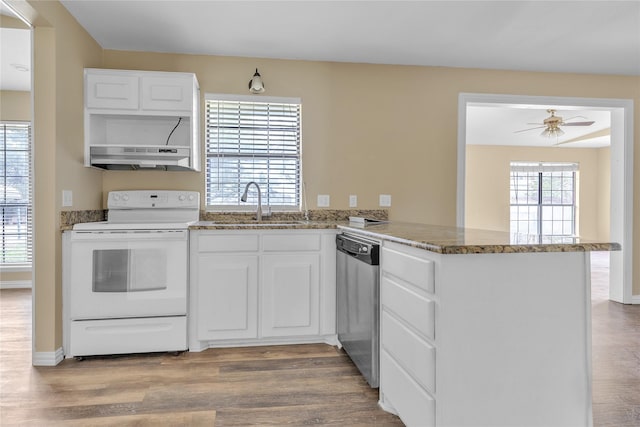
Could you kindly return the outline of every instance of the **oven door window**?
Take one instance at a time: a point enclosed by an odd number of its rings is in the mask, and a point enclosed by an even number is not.
[[[167,288],[167,251],[163,249],[145,248],[137,249],[99,249],[93,251],[92,288],[93,292],[134,292],[158,290],[163,290]]]

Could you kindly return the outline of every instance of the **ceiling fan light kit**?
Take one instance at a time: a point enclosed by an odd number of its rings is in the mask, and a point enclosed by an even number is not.
[[[570,122],[566,121],[560,116],[555,116],[556,110],[554,109],[546,109],[550,116],[544,119],[542,123],[528,123],[534,125],[540,125],[533,128],[525,129],[514,132],[515,133],[525,132],[536,129],[544,129],[539,136],[550,138],[557,137],[564,135],[565,133],[559,126],[591,126],[595,121]],[[566,120],[572,120],[578,118],[587,119],[582,116],[574,116]]]

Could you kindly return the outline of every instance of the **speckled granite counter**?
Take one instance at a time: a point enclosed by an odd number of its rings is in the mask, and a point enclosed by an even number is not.
[[[346,224],[337,224],[338,229],[354,232],[379,239],[391,241],[443,254],[502,253],[549,252],[566,252],[607,251],[620,250],[620,245],[616,243],[607,243],[588,241],[583,239],[563,237],[552,240],[530,235],[516,235],[504,232],[429,225],[412,223],[390,222],[362,227]]]
[[[188,229],[195,230],[236,230],[287,229],[339,229],[353,232],[383,240],[391,241],[441,254],[500,253],[610,251],[620,250],[619,243],[598,242],[575,238],[556,238],[552,240],[531,235],[515,235],[503,232],[398,222],[386,222],[374,225],[362,226],[349,224],[348,216],[362,216],[383,220],[387,220],[388,210],[311,210],[309,214],[309,220],[304,220],[301,213],[275,213],[266,220],[259,222],[255,221],[251,213],[220,213],[200,212],[201,221],[192,224]],[[106,211],[71,211],[61,212],[61,231],[71,230],[74,223],[100,221],[106,218]]]

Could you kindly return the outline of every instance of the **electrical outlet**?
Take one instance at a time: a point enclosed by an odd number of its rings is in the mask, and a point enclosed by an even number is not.
[[[390,207],[391,205],[391,195],[387,195],[381,194],[379,196],[379,206],[382,207]]]
[[[71,190],[63,190],[62,193],[62,206],[65,207],[71,207],[73,204],[73,195]]]
[[[330,196],[328,195],[318,195],[317,198],[317,207],[329,207],[330,205]]]
[[[349,207],[354,208],[352,207],[357,207],[357,195],[350,195],[349,198]]]

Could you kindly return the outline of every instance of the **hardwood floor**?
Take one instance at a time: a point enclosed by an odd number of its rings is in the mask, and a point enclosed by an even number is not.
[[[608,258],[606,253],[593,252],[592,257],[592,339],[593,403],[594,425],[605,427],[640,427],[640,305],[626,305],[608,301]]]
[[[377,407],[378,391],[370,389],[355,367],[344,353],[329,345],[307,345],[220,349],[211,349],[198,353],[183,353],[178,356],[162,354],[88,358],[82,361],[65,360],[56,367],[31,367],[31,294],[29,290],[1,290],[0,295],[0,425],[69,426],[148,426],[168,425],[223,426],[272,425],[403,426],[398,418]]]
[[[164,425],[225,426],[274,425],[403,426],[398,418],[377,408],[377,390],[371,390],[345,354],[328,345],[307,345],[222,349],[212,349],[199,353],[184,353],[178,356],[160,354],[66,360],[56,367],[31,367],[31,294],[29,290],[1,290],[0,295],[0,426],[155,426]],[[631,427],[640,425],[640,307],[609,302],[606,298],[606,264],[593,260],[593,381],[594,425],[599,426]]]

